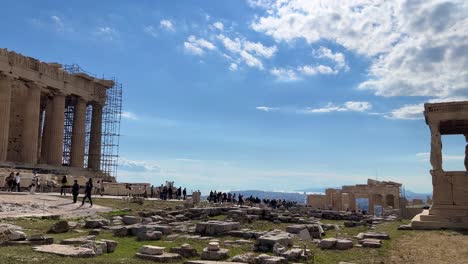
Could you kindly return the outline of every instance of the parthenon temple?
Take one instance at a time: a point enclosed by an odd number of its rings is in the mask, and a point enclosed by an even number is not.
[[[108,98],[108,90],[116,86],[114,81],[94,77],[81,71],[74,71],[57,63],[47,63],[4,49],[0,49],[0,167],[24,168],[33,170],[52,171],[66,173],[76,172],[80,175],[90,175],[101,171],[103,130],[103,109]]]

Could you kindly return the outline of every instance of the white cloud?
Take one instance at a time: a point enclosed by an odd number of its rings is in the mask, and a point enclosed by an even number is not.
[[[121,113],[121,117],[125,119],[133,120],[137,120],[139,119],[137,115],[131,112],[126,111],[122,111]]]
[[[243,39],[237,37],[237,38],[232,39],[227,36],[220,34],[217,38],[221,41],[224,47],[230,52],[232,56],[235,56],[234,61],[244,62],[247,66],[260,69],[264,69],[264,66],[261,60],[263,58],[270,58],[274,56],[277,51],[276,46],[268,47],[259,42],[253,42]]]
[[[320,47],[319,49],[313,50],[313,54],[318,58],[326,58],[331,60],[336,63],[335,68],[336,71],[342,70],[347,71],[349,70],[349,66],[347,64],[345,60],[345,57],[343,53],[339,52],[334,53],[333,51],[325,47]]]
[[[303,110],[300,110],[297,112],[302,113],[310,114],[319,113],[344,112],[364,112],[369,110],[372,108],[372,104],[368,102],[362,101],[348,101],[341,105],[337,105],[332,103],[328,103],[325,107],[319,108],[307,108]]]
[[[272,69],[271,68],[270,73],[275,76],[277,77],[275,78],[279,81],[295,81],[300,80],[300,78],[295,70],[290,68],[276,68],[276,67]]]
[[[336,74],[339,73],[335,70],[334,70],[328,66],[322,65],[314,66],[308,65],[304,65],[306,66],[302,66],[298,67],[297,71],[306,75],[326,74]]]
[[[134,160],[128,159],[124,157],[120,157],[118,161],[119,162],[119,166],[124,170],[131,171],[138,171],[142,170],[159,172],[163,169],[155,162],[139,160]]]
[[[256,110],[267,112],[275,111],[279,110],[279,108],[271,107],[263,106],[259,106],[255,108],[258,109]]]
[[[174,32],[175,30],[175,28],[172,22],[172,21],[165,19],[166,20],[161,20],[160,23],[160,27],[166,30]]]
[[[94,35],[102,39],[106,40],[111,41],[115,40],[119,38],[119,32],[114,28],[107,26],[103,27],[99,27],[95,29]]]
[[[235,63],[231,63],[229,67],[229,70],[233,71],[237,71],[238,69],[238,65]]]
[[[436,98],[465,95],[468,87],[468,15],[468,2],[463,0],[444,1],[436,0],[418,1],[414,0],[384,1],[365,0],[347,1],[318,1],[296,0],[284,1],[248,0],[251,6],[265,9],[266,13],[258,17],[250,26],[256,31],[265,33],[278,41],[290,42],[301,38],[310,43],[319,43],[323,41],[331,41],[370,60],[369,79],[361,83],[359,88],[372,91],[378,96],[427,96]],[[322,55],[333,60],[339,65],[339,58],[322,50]]]
[[[184,47],[186,51],[187,52],[194,55],[203,55],[206,50],[212,50],[216,49],[216,46],[212,43],[202,38],[196,38],[195,36],[191,35],[191,37],[190,35],[185,43],[184,41]]]
[[[406,105],[400,108],[392,110],[388,115],[385,115],[386,118],[392,119],[413,120],[417,120],[422,119],[424,118],[423,114],[424,108],[424,104],[422,103],[420,104]]]
[[[51,17],[51,18],[53,22],[54,26],[56,30],[56,31],[61,32],[65,31],[65,26],[62,20],[59,16],[54,15],[52,16]]]
[[[222,23],[218,21],[217,23],[216,21],[213,25],[214,27],[221,31],[225,30],[224,29],[224,27],[223,23]]]
[[[465,158],[465,156],[461,155],[449,155],[444,153],[443,155],[442,153],[443,161],[463,161]],[[417,153],[416,156],[422,161],[429,161],[430,159],[430,152],[420,152],[422,153]]]
[[[157,32],[156,28],[155,28],[151,25],[144,27],[143,31],[147,34],[155,38],[157,37]]]

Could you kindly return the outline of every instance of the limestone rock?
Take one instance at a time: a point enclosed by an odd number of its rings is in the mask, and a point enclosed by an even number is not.
[[[96,256],[96,254],[93,249],[82,247],[78,247],[70,245],[69,245],[50,244],[52,245],[47,245],[37,246],[33,248],[35,251],[39,252],[55,254],[60,256],[73,257],[92,257]]]
[[[118,244],[118,242],[113,240],[102,239],[101,241],[106,243],[107,249],[107,253],[113,253],[115,250]]]
[[[164,251],[165,247],[153,246],[149,245],[145,245],[141,247],[139,251],[140,253],[148,255],[162,255]]]
[[[199,255],[195,249],[189,244],[184,244],[179,247],[174,247],[170,249],[171,254],[172,253],[176,253],[180,255],[185,258],[189,258],[199,256]]]
[[[136,253],[136,257],[139,258],[149,260],[156,262],[165,263],[175,262],[179,262],[183,259],[182,258],[179,254],[175,253],[165,253],[165,252],[159,255],[152,255],[140,253]]]
[[[346,250],[352,248],[353,246],[353,242],[351,240],[347,239],[338,239],[336,242],[336,246],[335,244],[336,249],[342,250]]]
[[[52,226],[49,231],[51,233],[65,233],[69,231],[70,229],[70,227],[67,221],[63,220],[57,222],[53,225]]]
[[[300,260],[301,257],[303,252],[303,249],[297,248],[292,248],[282,253],[281,256],[285,258],[289,261],[296,261]]]
[[[204,248],[202,253],[201,255],[201,259],[204,260],[221,260],[226,259],[230,256],[228,256],[229,250],[227,249],[220,248],[219,250],[215,251],[210,251],[207,247],[205,248]]]
[[[335,238],[325,238],[327,239],[323,239],[319,242],[318,247],[322,249],[330,249],[334,248],[336,243],[337,243],[337,239]]]
[[[239,262],[244,263],[255,264],[255,259],[256,255],[254,253],[248,252],[250,253],[246,253],[234,256],[232,259],[233,262]]]
[[[8,235],[8,240],[11,241],[21,241],[26,240],[26,234],[24,232],[17,230],[13,231]]]
[[[288,260],[286,258],[282,257],[266,255],[267,254],[260,254],[256,259],[256,263],[259,264],[287,264],[288,262]]]
[[[139,217],[126,215],[122,217],[122,221],[127,225],[131,225],[136,224],[141,222],[141,219]]]
[[[95,241],[96,237],[97,236],[85,236],[73,238],[65,239],[60,242],[60,244],[65,245],[80,245]]]
[[[212,236],[224,234],[232,230],[236,230],[240,229],[240,223],[238,222],[233,222],[221,221],[211,220],[213,221],[201,222],[197,223],[195,232],[199,234],[204,235]]]
[[[263,235],[256,240],[256,244],[257,250],[262,251],[271,251],[276,243],[278,243],[285,247],[291,246],[292,245],[292,241],[291,236],[289,233],[279,230],[274,230],[269,232],[268,232]]]
[[[147,231],[145,232],[141,232],[137,234],[138,241],[139,240],[143,241],[147,241],[160,240],[161,239],[163,234],[159,231]]]

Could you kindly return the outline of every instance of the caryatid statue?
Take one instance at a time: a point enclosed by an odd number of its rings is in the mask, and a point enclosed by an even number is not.
[[[441,137],[438,124],[430,124],[431,136],[431,148],[430,161],[434,171],[442,171],[442,144]],[[465,160],[465,167],[467,163],[466,157]],[[468,150],[468,145],[467,147],[467,152]]]

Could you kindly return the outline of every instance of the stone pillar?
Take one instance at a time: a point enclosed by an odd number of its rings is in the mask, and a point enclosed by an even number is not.
[[[74,115],[72,132],[71,143],[71,166],[76,167],[83,168],[84,164],[85,139],[86,117],[86,103],[82,98],[77,98],[74,109]]]
[[[41,88],[37,84],[33,83],[27,83],[28,88],[27,92],[27,96],[25,99],[24,117],[23,130],[22,141],[23,141],[21,153],[21,158],[22,162],[30,164],[37,164],[38,134],[39,121],[40,103]]]
[[[442,171],[443,171],[442,166],[442,144],[440,132],[439,123],[430,123],[429,126],[430,126],[431,134],[431,149],[430,160],[432,167],[435,172]]]
[[[52,114],[51,112],[52,119],[48,121],[46,117],[46,122],[50,123],[50,127],[49,134],[50,138],[48,146],[48,156],[47,163],[51,165],[60,166],[62,165],[63,145],[64,132],[65,102],[65,96],[62,94],[58,94],[53,97],[51,102],[52,106]]]
[[[53,111],[52,102],[53,101],[48,98],[46,99],[45,114],[44,125],[42,133],[42,138],[40,154],[40,163],[45,164],[48,162],[49,158],[49,152],[50,154],[49,147],[51,138],[50,131],[52,124],[53,115],[52,113]]]
[[[11,95],[11,82],[10,78],[5,75],[0,75],[0,162],[6,161],[7,157],[8,149],[9,129],[10,117]]]
[[[93,102],[92,113],[91,127],[90,136],[89,150],[88,157],[88,168],[95,170],[100,170],[101,148],[102,122],[102,107],[99,103]]]
[[[368,208],[369,206],[368,210],[369,208],[368,214],[373,215],[374,213],[374,204],[373,195],[371,194],[369,194],[368,203]]]

